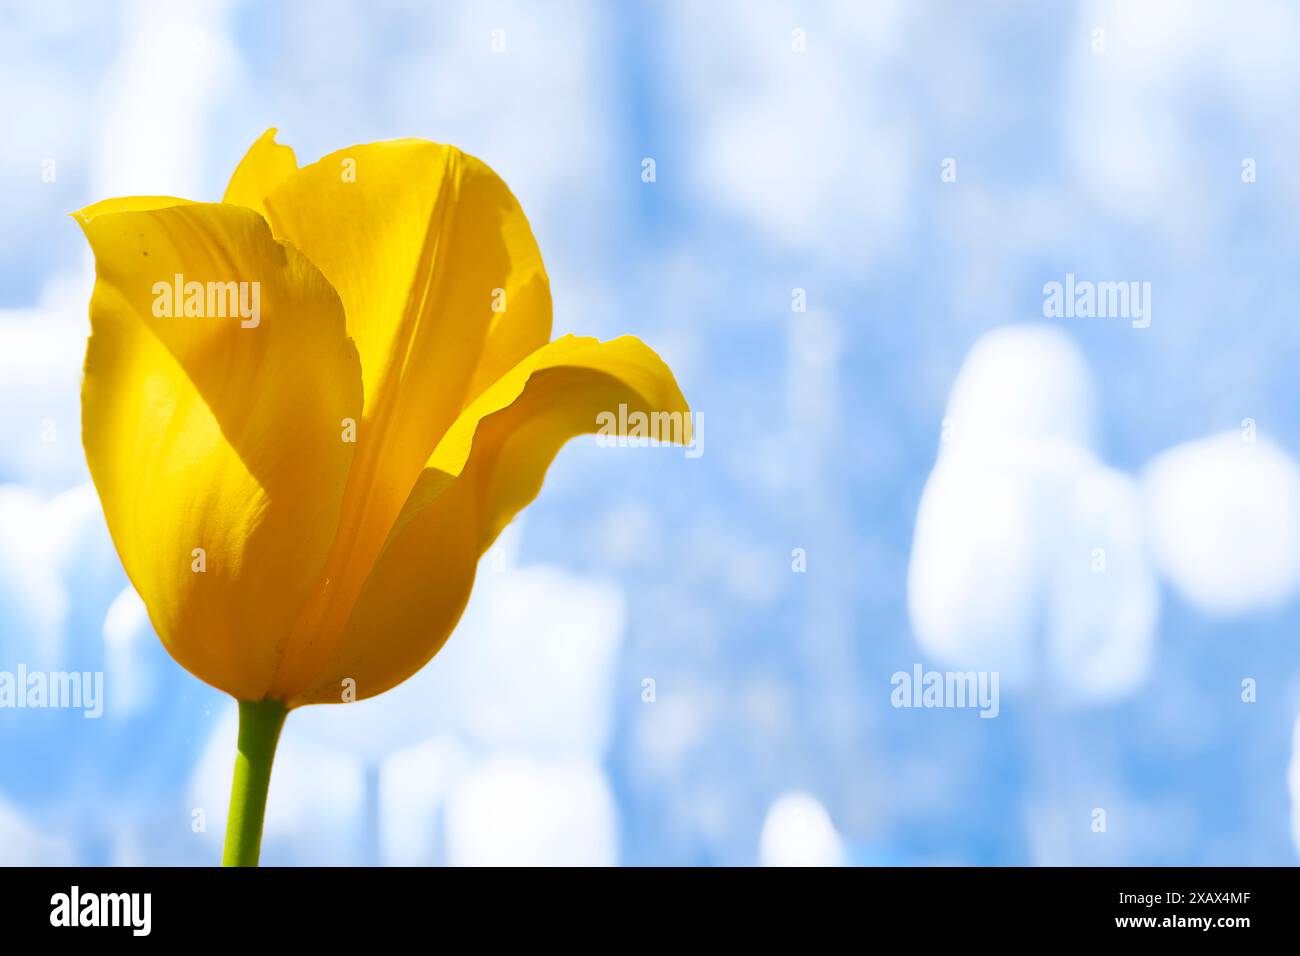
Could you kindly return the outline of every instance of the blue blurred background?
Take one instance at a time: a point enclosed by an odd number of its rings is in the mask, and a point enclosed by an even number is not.
[[[1280,2],[891,3],[41,2],[4,3],[0,35],[0,669],[102,671],[105,711],[0,708],[0,863],[207,864],[218,859],[234,748],[233,704],[170,662],[114,555],[80,449],[78,390],[92,262],[68,211],[107,196],[144,192],[216,200],[244,149],[271,125],[304,163],[347,144],[408,135],[455,143],[493,165],[524,203],[552,276],[556,332],[640,335],[666,358],[704,424],[703,455],[575,441],[560,456],[539,499],[484,560],[471,608],[447,647],[416,679],[371,702],[296,712],[288,721],[272,785],[264,863],[901,864],[1293,864],[1300,836],[1293,734],[1300,705],[1300,421],[1295,387],[1300,128],[1300,10]],[[915,667],[998,673],[999,713],[893,706],[891,676]],[[1045,318],[1044,286],[1072,274],[1089,281],[1150,283],[1148,328],[1121,318]]]

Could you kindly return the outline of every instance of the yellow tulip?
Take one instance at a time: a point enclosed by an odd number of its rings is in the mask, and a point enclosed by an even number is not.
[[[552,341],[550,285],[532,231],[515,197],[491,168],[454,147],[412,139],[345,148],[303,168],[269,129],[239,163],[220,204],[151,196],[104,200],[74,214],[96,255],[96,276],[82,397],[84,447],[115,546],[166,650],[189,672],[240,700],[240,736],[224,862],[256,863],[271,762],[285,713],[299,705],[370,698],[408,678],[436,655],[468,601],[478,559],[513,517],[538,494],[548,465],[568,438],[598,430],[598,417],[618,409],[673,416],[679,441],[690,442],[690,412],[669,368],[636,337],[605,342],[568,336]]]

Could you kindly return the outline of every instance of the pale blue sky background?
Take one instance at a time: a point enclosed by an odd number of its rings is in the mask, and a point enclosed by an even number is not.
[[[234,737],[230,703],[173,665],[151,633],[106,537],[76,436],[90,260],[69,211],[102,197],[141,191],[216,200],[241,153],[269,125],[307,161],[350,143],[407,135],[453,142],[495,167],[528,211],[552,279],[556,332],[640,335],[667,359],[705,425],[704,456],[575,442],[560,455],[540,499],[490,560],[462,629],[422,675],[384,699],[290,718],[273,788],[265,860],[282,863],[542,862],[731,864],[809,860],[911,864],[1288,864],[1295,861],[1288,771],[1300,694],[1300,416],[1295,411],[1297,173],[1300,13],[1286,3],[77,3],[6,3],[0,29],[0,668],[104,670],[108,713],[0,710],[0,862],[209,863],[218,856]],[[890,675],[916,665],[1002,672],[1000,715],[890,707]],[[1043,319],[1043,285],[1065,277],[1152,283],[1152,326],[1111,319]],[[945,417],[967,438],[941,447]],[[1111,558],[1101,577],[1089,569],[1095,547]],[[808,312],[791,312],[793,289],[805,289]],[[1242,679],[1256,680],[1257,702],[1242,702]]]

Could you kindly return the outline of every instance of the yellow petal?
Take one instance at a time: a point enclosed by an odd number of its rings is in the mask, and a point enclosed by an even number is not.
[[[266,131],[250,148],[233,173],[222,201],[245,206],[266,217],[265,198],[298,169],[296,158],[292,148],[275,143],[276,128],[271,128]]]
[[[691,440],[689,409],[668,367],[641,341],[628,336],[606,343],[569,336],[548,344],[512,369],[465,410],[437,447],[390,535],[338,641],[322,643],[319,654],[301,660],[310,670],[294,675],[303,689],[298,702],[339,700],[342,682],[350,677],[358,699],[380,693],[412,675],[438,651],[454,627],[470,594],[477,560],[511,519],[537,495],[548,467],[563,444],[576,435],[609,429],[611,435],[635,413],[661,413],[659,438],[687,443]]]
[[[180,205],[195,205],[193,201],[177,197],[161,196],[128,196],[107,199],[91,204],[72,214],[73,218],[83,225],[91,219],[111,213],[148,211]]]
[[[285,635],[319,574],[333,538],[354,446],[342,440],[342,421],[361,416],[360,362],[346,334],[341,302],[317,269],[291,245],[276,241],[260,215],[239,206],[139,197],[97,204],[76,214],[97,259],[83,391],[83,439],[88,461],[117,550],[166,648],[191,673],[243,700],[260,700],[268,688]],[[188,301],[207,316],[166,315],[177,277],[202,285],[203,295]]]
[[[390,529],[440,437],[479,391],[548,341],[551,315],[549,284],[526,217],[505,184],[483,163],[450,146],[412,140],[368,144],[338,151],[290,176],[264,200],[274,234],[289,240],[317,265],[339,294],[360,356],[365,387],[364,413],[337,542],[324,574],[326,585],[305,610],[289,641],[292,657],[342,625]]]

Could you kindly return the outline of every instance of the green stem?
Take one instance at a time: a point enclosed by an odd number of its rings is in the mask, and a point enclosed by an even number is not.
[[[277,743],[287,712],[282,702],[270,699],[256,702],[239,701],[238,751],[236,755],[222,866],[254,866],[258,864],[266,800]]]

